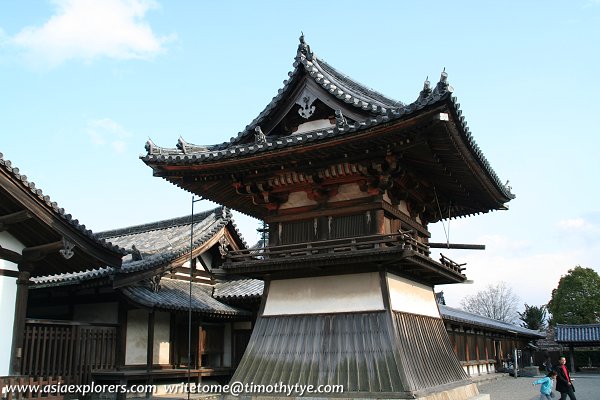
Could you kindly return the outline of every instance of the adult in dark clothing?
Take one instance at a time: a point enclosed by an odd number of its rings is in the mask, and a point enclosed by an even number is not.
[[[570,400],[576,400],[574,392],[575,390],[573,385],[572,380],[566,367],[566,360],[564,356],[559,359],[559,365],[554,368],[557,374],[556,381],[556,390],[561,393],[560,400],[566,400],[568,395]]]

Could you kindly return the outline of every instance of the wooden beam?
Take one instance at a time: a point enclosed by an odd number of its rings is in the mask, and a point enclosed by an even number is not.
[[[4,248],[0,246],[0,259],[6,260],[14,263],[17,264],[21,263],[22,259],[22,255],[14,251],[7,249]]]
[[[45,258],[49,254],[55,253],[62,249],[64,245],[62,240],[55,242],[41,245],[24,248],[22,252],[24,260],[31,262],[39,261]]]
[[[5,215],[0,216],[0,232],[7,230],[9,225],[15,224],[29,219],[34,216],[27,210],[23,210],[17,212]]]
[[[18,271],[8,270],[4,269],[0,269],[0,276],[6,276],[16,278],[18,277],[19,273]]]
[[[455,249],[478,250],[485,250],[485,245],[471,244],[463,244],[447,243],[443,243],[431,242],[427,244],[431,248],[440,248]]]

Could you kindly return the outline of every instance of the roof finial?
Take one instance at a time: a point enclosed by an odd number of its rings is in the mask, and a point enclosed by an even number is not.
[[[304,34],[301,30],[301,35],[299,39],[300,43],[298,47],[298,53],[297,57],[301,55],[301,54],[305,56],[307,60],[312,60],[313,56],[313,54],[310,49],[310,47],[306,42],[304,38]]]
[[[445,83],[447,82],[447,79],[448,75],[445,70],[445,68],[444,66],[442,73],[441,72],[440,82]]]
[[[435,92],[441,95],[445,93],[446,92],[452,92],[453,88],[449,85],[447,81],[448,75],[445,70],[445,66],[441,74],[439,82],[438,82],[434,91]]]
[[[428,76],[427,76],[425,81],[424,82],[423,88],[420,93],[418,100],[419,101],[421,101],[425,99],[431,95],[432,91],[431,87],[430,86],[430,81],[428,80]]]
[[[149,155],[153,153],[153,151],[156,146],[153,141],[149,138],[148,139],[145,145],[145,149]]]
[[[177,148],[183,152],[184,154],[187,152],[187,148],[186,148],[188,144],[182,137],[183,136],[180,136],[176,145],[176,149]]]

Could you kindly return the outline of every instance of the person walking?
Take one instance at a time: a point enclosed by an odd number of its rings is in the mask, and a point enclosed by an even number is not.
[[[537,380],[532,383],[533,387],[534,386],[541,383],[540,392],[540,400],[550,400],[552,397],[552,390],[553,382],[556,378],[557,374],[555,371],[550,371],[546,377]]]
[[[570,400],[576,400],[575,389],[573,385],[572,380],[566,367],[566,359],[564,356],[559,359],[559,365],[555,369],[557,374],[556,379],[557,381],[556,386],[556,390],[561,393],[560,400],[566,400],[568,395]]]

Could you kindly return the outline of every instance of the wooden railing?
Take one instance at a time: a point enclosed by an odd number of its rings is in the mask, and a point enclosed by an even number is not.
[[[27,320],[24,334],[22,369],[21,374],[31,376],[62,376],[68,384],[85,384],[91,382],[91,371],[115,369],[116,365],[117,341],[117,326],[86,324],[64,321]]]
[[[272,259],[295,257],[303,257],[329,253],[329,254],[367,250],[383,249],[393,247],[399,247],[403,249],[409,249],[428,257],[430,253],[428,246],[418,241],[408,233],[402,232],[393,234],[373,235],[357,237],[325,240],[312,242],[273,246],[258,249],[230,251],[227,255],[227,262],[231,265],[244,262],[262,261]]]
[[[65,382],[59,377],[55,379],[51,377],[46,379],[42,378],[35,379],[28,377],[20,376],[18,377],[0,377],[0,400],[7,400],[37,399],[41,398],[45,400],[61,400],[65,397],[56,391],[54,393],[50,393],[45,387],[49,385],[58,385]]]
[[[466,263],[459,264],[447,257],[440,253],[440,263],[446,267],[457,271],[463,273],[461,272],[467,268],[463,268],[465,267]]]

